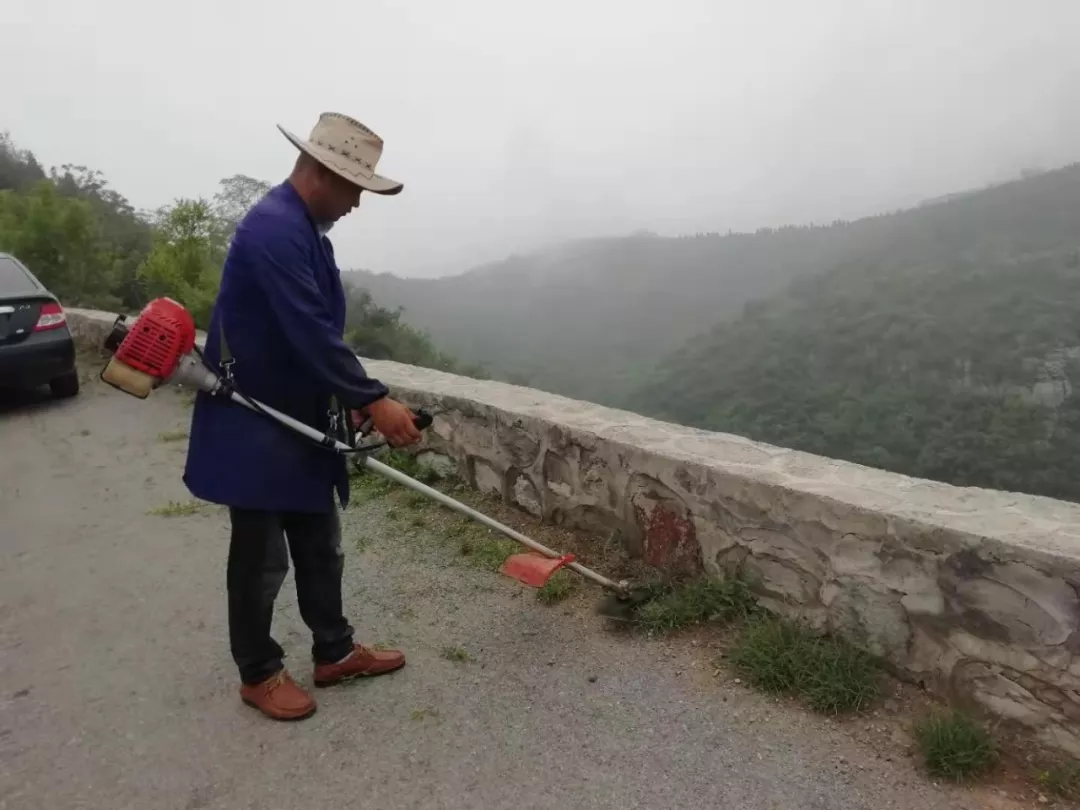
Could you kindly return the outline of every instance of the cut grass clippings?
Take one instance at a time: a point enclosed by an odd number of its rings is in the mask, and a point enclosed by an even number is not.
[[[442,657],[448,661],[459,662],[466,662],[470,660],[470,656],[467,650],[463,647],[457,645],[444,647],[441,652]]]
[[[997,748],[993,739],[983,726],[967,713],[953,709],[936,711],[916,724],[915,736],[928,773],[932,776],[958,782],[983,774],[993,766],[997,758]]]
[[[190,515],[199,512],[202,508],[203,504],[198,501],[179,502],[171,501],[162,506],[150,510],[149,514],[164,517],[172,517]]]
[[[461,539],[460,552],[466,563],[472,567],[482,570],[495,572],[499,570],[503,563],[508,557],[517,552],[518,548],[512,541],[497,536],[489,530],[475,530],[462,532],[465,536]]]
[[[411,712],[411,719],[415,721],[421,721],[429,717],[434,719],[438,719],[440,715],[438,708],[428,707],[419,709],[416,709]]]
[[[877,697],[879,689],[878,670],[870,656],[847,642],[833,637],[819,637],[795,623],[773,616],[757,617],[744,627],[729,657],[729,661],[750,684],[770,694],[795,696],[803,700],[813,709],[824,714],[840,714],[863,710]]]

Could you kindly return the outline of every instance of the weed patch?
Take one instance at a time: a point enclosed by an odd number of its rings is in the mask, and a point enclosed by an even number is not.
[[[539,601],[545,604],[555,604],[565,599],[576,590],[577,580],[565,571],[560,570],[550,577],[544,585],[537,590],[536,597]]]
[[[350,480],[350,488],[353,494],[359,497],[359,501],[363,502],[383,497],[389,494],[396,485],[392,482],[374,473],[366,472],[353,475]]]
[[[635,616],[636,623],[651,633],[666,633],[708,621],[733,621],[754,615],[758,609],[748,584],[745,580],[735,577],[723,580],[703,578],[679,586],[657,586],[657,595],[638,609]]]
[[[979,775],[989,770],[997,759],[996,746],[990,734],[971,716],[956,710],[936,711],[916,724],[915,734],[927,771],[933,776],[959,782]]]
[[[785,694],[799,697],[815,710],[827,714],[857,712],[867,707],[877,696],[879,687],[878,672],[870,656],[841,639],[816,636],[806,629],[792,622],[771,616],[757,618],[744,627],[730,657],[731,662],[750,684],[770,694]]]
[[[429,486],[440,480],[439,474],[432,468],[419,463],[416,456],[397,450],[389,450],[379,456],[378,460],[406,475]]]
[[[1045,790],[1061,798],[1075,801],[1080,799],[1080,763],[1071,761],[1069,762],[1055,764],[1037,773],[1037,782]]]

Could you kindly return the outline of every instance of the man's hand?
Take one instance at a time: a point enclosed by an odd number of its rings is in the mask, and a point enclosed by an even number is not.
[[[383,436],[392,447],[399,447],[419,442],[423,436],[414,423],[414,415],[411,410],[402,404],[390,398],[382,398],[368,406],[366,410],[372,419],[374,429]]]

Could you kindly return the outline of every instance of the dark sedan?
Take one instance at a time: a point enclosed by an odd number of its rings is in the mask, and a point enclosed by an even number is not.
[[[14,256],[0,252],[0,388],[30,389],[48,385],[53,395],[59,397],[73,397],[79,392],[79,377],[76,365],[74,343],[66,322],[64,311],[57,298]]]

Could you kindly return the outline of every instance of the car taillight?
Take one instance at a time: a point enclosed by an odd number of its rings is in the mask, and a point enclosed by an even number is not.
[[[53,302],[49,302],[42,305],[40,312],[39,318],[34,328],[34,332],[58,328],[65,324],[65,315],[62,308],[58,303]]]

